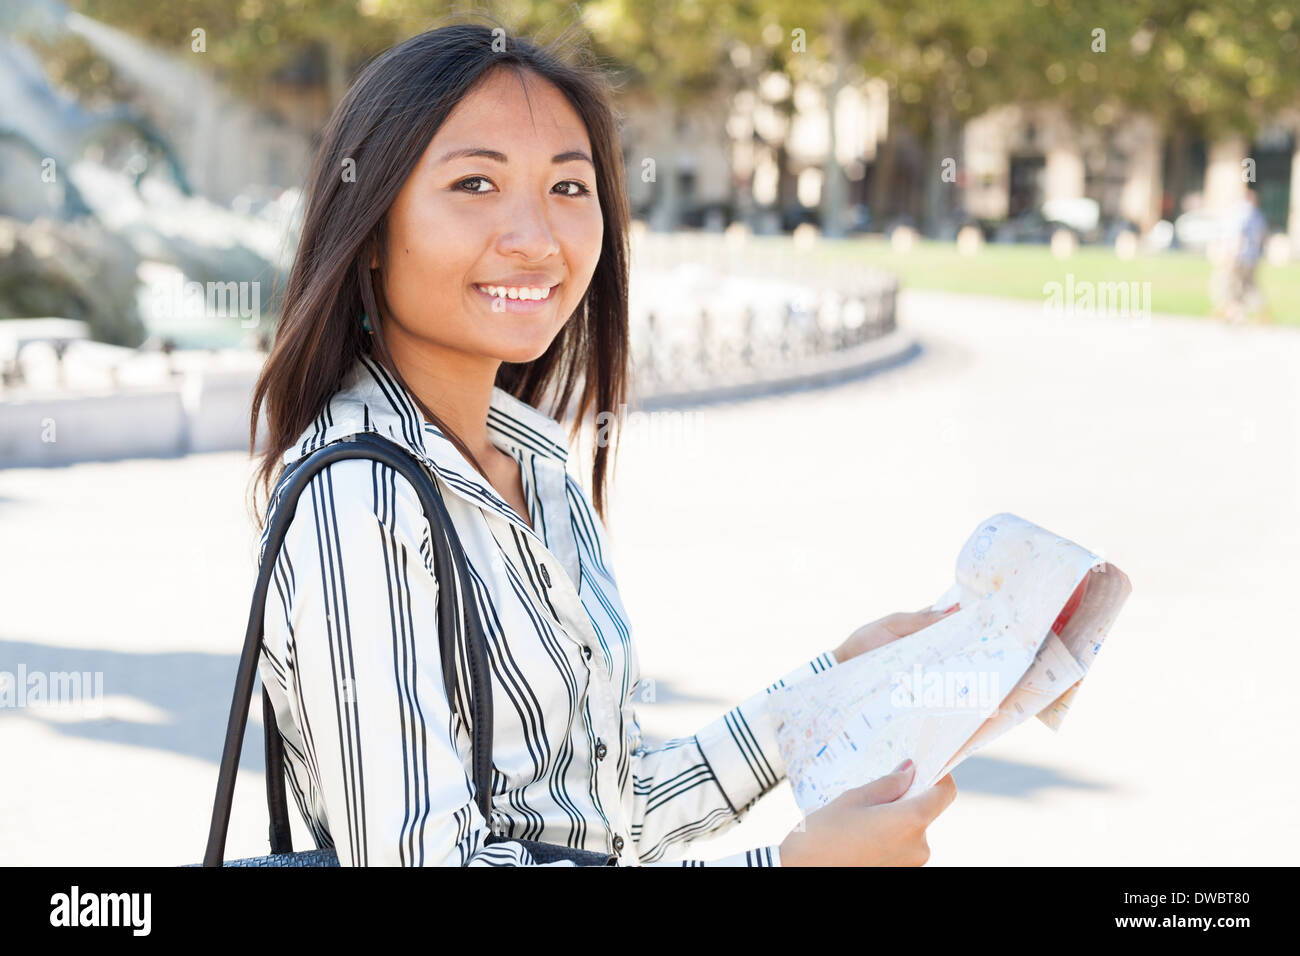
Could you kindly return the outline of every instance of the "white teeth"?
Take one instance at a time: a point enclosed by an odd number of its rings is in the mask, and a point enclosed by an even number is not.
[[[475,285],[477,288],[495,297],[519,300],[540,300],[549,298],[550,288],[528,287],[512,287]]]

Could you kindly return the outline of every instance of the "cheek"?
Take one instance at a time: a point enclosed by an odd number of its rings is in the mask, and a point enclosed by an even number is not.
[[[572,275],[583,280],[581,285],[585,287],[586,282],[594,272],[600,255],[603,236],[603,220],[597,207],[594,212],[583,215],[566,224],[566,237],[564,243],[565,257]]]
[[[473,262],[475,245],[471,238],[472,222],[449,222],[446,212],[435,215],[430,212],[422,215],[415,210],[395,218],[389,234],[389,266],[386,283],[394,309],[417,315],[423,306],[459,294],[463,279]]]

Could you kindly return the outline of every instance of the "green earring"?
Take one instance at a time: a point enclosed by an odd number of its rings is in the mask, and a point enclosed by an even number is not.
[[[373,329],[367,314],[363,313],[361,321],[362,328],[368,333],[373,334]]]

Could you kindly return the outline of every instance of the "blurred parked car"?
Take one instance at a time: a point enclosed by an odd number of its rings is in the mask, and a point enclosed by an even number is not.
[[[1096,200],[1084,197],[1050,200],[1043,203],[1041,210],[1042,217],[1050,224],[1060,224],[1068,227],[1082,238],[1092,241],[1097,239],[1100,220],[1100,205]]]
[[[1176,247],[1198,252],[1205,251],[1209,243],[1224,234],[1226,224],[1221,216],[1203,209],[1199,209],[1179,215],[1174,222],[1174,243]]]
[[[781,211],[781,224],[783,231],[791,232],[798,226],[805,223],[810,223],[814,225],[820,225],[820,215],[818,209],[804,206],[796,203],[783,207]]]
[[[1030,209],[995,226],[992,231],[992,240],[999,242],[1050,243],[1052,235],[1062,229],[1070,231],[1079,243],[1096,242],[1101,238],[1101,226],[1100,207],[1095,199],[1081,198],[1050,200],[1043,203],[1040,209]],[[989,228],[985,226],[986,236]]]
[[[873,221],[868,206],[864,203],[859,203],[851,206],[846,210],[845,221],[846,232],[850,234],[863,233],[870,231]]]
[[[998,224],[993,231],[993,241],[1001,243],[1049,243],[1052,234],[1058,226],[1047,221],[1038,210],[1029,209],[1015,217],[1006,220]]]

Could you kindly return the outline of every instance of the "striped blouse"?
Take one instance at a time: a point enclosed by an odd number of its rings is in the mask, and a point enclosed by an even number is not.
[[[519,838],[614,854],[619,865],[780,865],[778,846],[756,848],[712,861],[668,860],[694,839],[730,828],[786,775],[765,701],[772,690],[835,665],[832,653],[823,653],[744,701],[693,735],[648,747],[634,713],[640,675],[631,627],[618,591],[605,529],[567,468],[567,437],[559,422],[494,386],[487,425],[492,443],[519,462],[531,525],[520,517],[373,358],[362,356],[318,417],[282,458],[287,464],[336,439],[369,430],[402,444],[431,470],[468,559],[472,588],[488,645],[494,707],[492,820],[485,822],[474,799],[468,729],[446,698],[437,638],[436,609],[440,583],[434,576],[428,525],[414,487],[389,466],[370,460],[341,460],[318,473],[304,490],[275,566],[258,669],[275,707],[292,795],[319,848],[334,846],[341,865],[538,865]],[[468,675],[456,674],[457,700],[468,699]],[[485,846],[489,831],[508,839]]]

